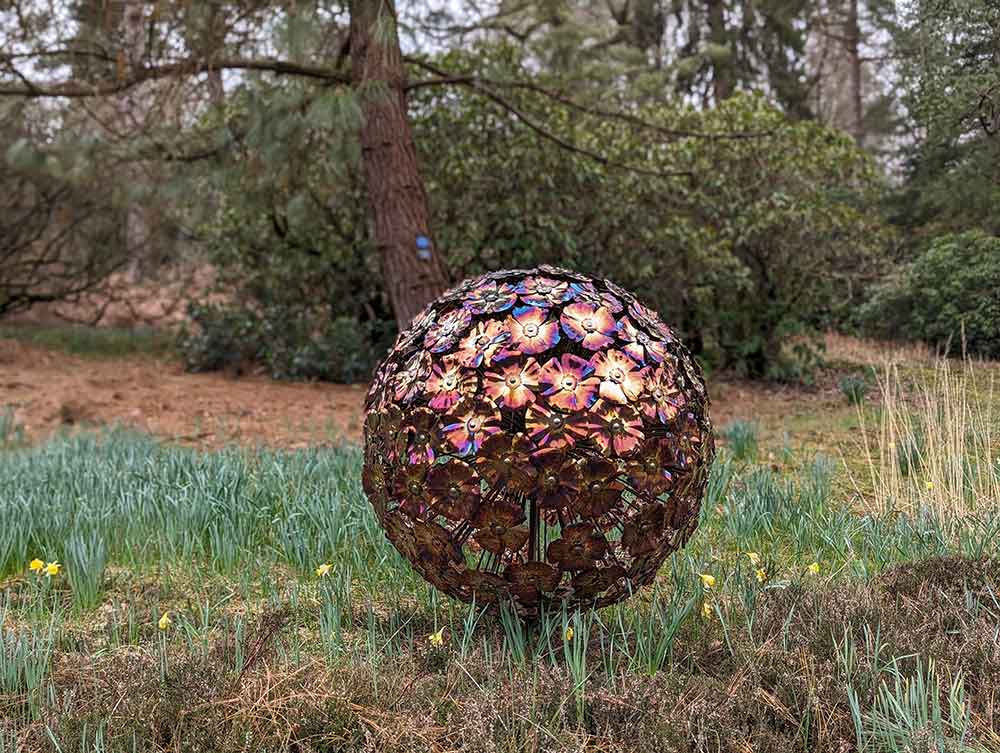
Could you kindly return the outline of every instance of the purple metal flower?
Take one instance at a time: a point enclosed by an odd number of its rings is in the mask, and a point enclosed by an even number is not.
[[[480,322],[461,340],[458,352],[458,360],[462,365],[472,368],[482,365],[490,366],[494,359],[503,360],[507,354],[501,354],[500,351],[510,338],[510,333],[502,323],[496,320],[485,320]]]
[[[499,413],[492,404],[483,400],[467,399],[458,403],[444,420],[443,432],[448,442],[462,455],[477,452],[486,438],[501,431]]]
[[[556,306],[571,299],[573,294],[569,283],[542,276],[525,278],[517,287],[517,292],[520,296],[522,301],[530,306],[547,307]]]
[[[470,312],[464,309],[455,309],[444,314],[427,332],[424,339],[424,347],[435,353],[446,351],[453,346],[460,336],[471,324],[472,317]]]
[[[547,313],[545,309],[534,307],[515,308],[513,315],[507,322],[507,327],[511,335],[508,347],[513,354],[536,354],[548,350],[557,344],[560,338],[558,321],[546,321]]]
[[[616,322],[607,308],[584,303],[574,303],[564,307],[560,320],[564,331],[569,337],[589,350],[597,350],[611,344],[616,330]]]
[[[517,294],[514,286],[507,284],[498,284],[494,281],[487,281],[468,293],[463,302],[463,307],[474,314],[490,314],[500,312],[513,306],[517,299]]]
[[[590,407],[596,401],[600,380],[597,376],[591,376],[595,370],[588,361],[571,354],[565,354],[559,359],[553,358],[545,365],[540,376],[540,382],[548,387],[543,393],[551,404],[565,411],[576,411]]]

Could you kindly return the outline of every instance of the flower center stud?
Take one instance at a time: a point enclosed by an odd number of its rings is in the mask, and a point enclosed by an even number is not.
[[[586,332],[592,332],[596,329],[596,325],[594,319],[589,317],[582,320],[581,325]]]
[[[480,428],[481,420],[477,418],[472,418],[467,421],[466,426],[469,432],[476,432]]]
[[[563,420],[561,416],[557,415],[553,417],[551,422],[553,427],[561,427],[563,424]]]
[[[511,375],[506,378],[506,382],[509,387],[513,388],[519,386],[521,381],[519,377],[515,375]]]
[[[611,369],[609,373],[609,379],[616,383],[620,383],[624,381],[625,375],[624,371],[620,367],[616,367]]]
[[[571,391],[575,389],[576,385],[576,379],[571,376],[565,376],[562,381],[562,386],[564,390]]]
[[[533,323],[530,323],[525,325],[523,329],[525,336],[530,337],[534,337],[538,335],[539,330],[538,325]]]
[[[622,419],[616,419],[610,423],[610,428],[613,433],[622,433],[624,430],[624,425]]]
[[[456,499],[461,495],[461,490],[458,485],[452,484],[448,489],[448,493],[451,498]]]

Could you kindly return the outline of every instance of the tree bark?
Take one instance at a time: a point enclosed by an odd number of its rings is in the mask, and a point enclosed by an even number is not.
[[[361,132],[362,159],[375,239],[392,308],[400,328],[405,327],[424,306],[448,288],[447,274],[430,232],[428,203],[424,184],[420,174],[406,108],[405,75],[396,26],[395,8],[392,0],[352,0],[350,42],[352,81],[360,99],[364,120]]]
[[[713,77],[712,86],[714,103],[717,105],[732,96],[735,87],[733,79],[733,62],[731,57],[734,53],[731,46],[726,26],[724,0],[708,0],[708,15],[709,39],[719,49],[729,49],[729,57],[713,60]]]
[[[863,107],[862,94],[862,68],[860,50],[860,30],[858,10],[858,0],[847,0],[848,4],[845,28],[845,51],[848,59],[849,71],[850,120],[849,129],[857,144],[861,145],[864,138]]]

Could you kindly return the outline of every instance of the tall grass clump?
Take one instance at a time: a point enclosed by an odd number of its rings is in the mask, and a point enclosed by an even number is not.
[[[878,381],[881,404],[874,426],[864,410],[859,409],[862,449],[870,473],[871,495],[864,495],[872,510],[905,514],[913,519],[931,517],[943,519],[995,512],[1000,495],[1000,476],[994,432],[1000,417],[994,402],[992,375],[986,388],[975,380],[976,372],[970,362],[960,367],[940,359],[930,375],[920,378],[909,389],[896,365],[888,365]]]
[[[724,428],[721,432],[732,455],[738,461],[749,463],[757,462],[759,443],[759,427],[755,422],[740,420],[736,420]]]

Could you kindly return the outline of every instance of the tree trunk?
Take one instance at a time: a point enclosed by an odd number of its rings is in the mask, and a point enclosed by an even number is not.
[[[352,0],[350,46],[353,83],[360,98],[364,121],[361,131],[362,160],[375,239],[392,308],[400,328],[404,328],[423,307],[447,289],[448,280],[441,258],[430,233],[427,196],[417,163],[415,148],[408,120],[404,88],[405,76],[396,27],[395,9],[392,0]]]
[[[849,69],[850,122],[849,129],[857,144],[861,145],[864,137],[862,90],[862,69],[860,51],[860,30],[858,14],[858,0],[847,0],[848,4],[845,28],[845,51],[848,59]]]
[[[128,276],[133,283],[139,281],[143,276],[149,251],[150,234],[148,212],[143,205],[133,200],[128,205],[126,215],[125,240],[129,261]],[[121,71],[131,71],[140,66],[146,47],[146,12],[141,0],[125,0],[122,18],[122,25],[125,47],[121,52]],[[120,127],[122,134],[132,134],[145,128],[148,115],[147,93],[144,86],[137,86],[124,94],[119,103]],[[144,182],[142,166],[134,163],[128,170],[128,178],[135,186]]]
[[[708,0],[708,14],[709,36],[710,40],[717,48],[714,54],[719,56],[713,62],[713,98],[716,105],[732,96],[735,86],[733,79],[733,71],[734,67],[732,57],[733,53],[726,27],[724,0]],[[722,49],[729,49],[728,56],[718,55]]]

